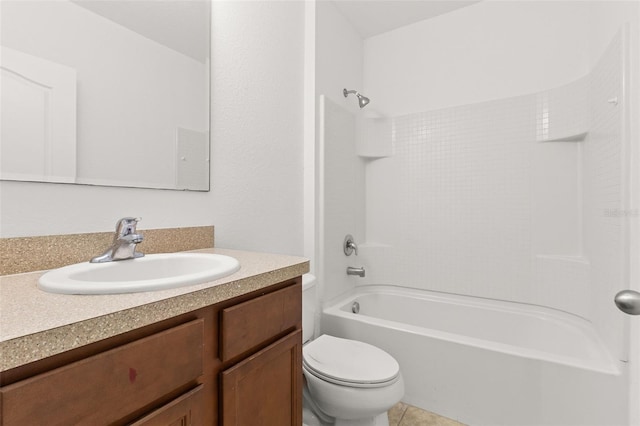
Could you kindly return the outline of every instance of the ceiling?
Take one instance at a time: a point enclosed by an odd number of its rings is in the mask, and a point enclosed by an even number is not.
[[[335,5],[363,38],[367,38],[376,35],[420,21],[432,18],[475,3],[481,0],[469,1],[447,0],[333,0]]]
[[[209,56],[209,32],[210,2],[205,0],[170,0],[166,1],[156,0],[71,0],[76,4],[104,17],[161,44],[191,57],[201,62],[206,62]]]
[[[210,0],[71,0],[76,4],[167,46],[202,62],[206,61],[209,51],[209,32]],[[362,37],[366,38],[433,17],[476,3],[481,0],[331,0]]]

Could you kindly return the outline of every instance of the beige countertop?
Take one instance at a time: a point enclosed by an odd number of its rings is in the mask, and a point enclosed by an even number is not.
[[[214,248],[192,251],[204,253],[217,253],[232,256],[239,260],[242,268],[232,275],[207,283],[160,291],[110,295],[67,295],[47,293],[36,288],[38,279],[45,271],[0,276],[0,371],[4,371],[141,327],[260,289],[301,275],[309,271],[309,261],[299,257]]]

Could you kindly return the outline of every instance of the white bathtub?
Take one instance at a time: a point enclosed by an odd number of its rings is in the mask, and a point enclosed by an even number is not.
[[[543,307],[387,286],[364,286],[339,299],[323,310],[321,324],[323,333],[364,341],[378,346],[390,353],[399,361],[406,383],[406,393],[403,401],[473,425],[624,425],[626,421],[624,384],[619,371],[626,366],[611,357],[589,322],[575,316]],[[352,313],[353,302],[359,302],[360,313]]]

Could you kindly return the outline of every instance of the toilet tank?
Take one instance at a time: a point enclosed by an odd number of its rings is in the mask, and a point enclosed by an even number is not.
[[[305,343],[313,338],[315,322],[316,304],[316,277],[311,274],[304,274],[302,278],[302,319],[303,343]]]

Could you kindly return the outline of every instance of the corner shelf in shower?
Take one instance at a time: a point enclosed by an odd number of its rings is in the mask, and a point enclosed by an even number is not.
[[[537,142],[545,143],[552,142],[581,142],[585,140],[589,132],[585,131],[583,132],[578,132],[570,134],[558,136],[546,139],[542,138],[537,138]]]
[[[358,117],[356,124],[357,128],[356,149],[356,153],[359,157],[367,159],[377,159],[389,157],[393,155],[392,120],[387,117]]]
[[[378,159],[387,158],[391,156],[391,154],[368,154],[357,153],[358,157],[369,160],[374,160]]]

